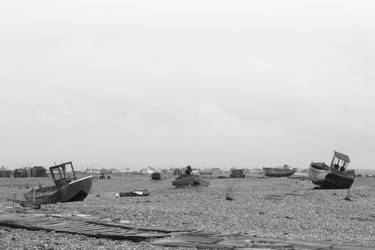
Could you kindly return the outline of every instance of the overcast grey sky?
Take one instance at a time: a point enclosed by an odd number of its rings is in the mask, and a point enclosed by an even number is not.
[[[217,1],[146,1],[6,0],[0,3],[0,164],[12,168],[29,164],[50,165],[54,162],[73,160],[77,166],[96,166],[141,168],[149,165],[165,167],[190,164],[194,167],[244,167],[249,168],[289,164],[299,167],[308,167],[311,161],[330,161],[334,149],[347,153],[352,157],[352,168],[375,168],[373,157],[375,146],[375,69],[375,3],[371,1],[301,1]]]

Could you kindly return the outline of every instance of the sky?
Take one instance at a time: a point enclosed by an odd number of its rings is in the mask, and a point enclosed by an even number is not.
[[[13,168],[29,165],[52,166],[55,162],[72,161],[78,168],[97,167],[140,169],[147,166],[162,167],[192,166],[201,168],[218,167],[260,168],[287,164],[306,169],[312,161],[330,162],[334,149],[350,155],[353,169],[375,169],[372,158],[375,148],[375,14],[374,1],[316,0],[309,1],[297,0],[228,1],[214,0],[184,1],[46,0],[4,0],[0,5],[0,165]]]

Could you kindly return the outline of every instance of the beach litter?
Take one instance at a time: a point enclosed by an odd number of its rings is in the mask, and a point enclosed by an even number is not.
[[[150,192],[146,189],[142,189],[144,190],[134,190],[127,192],[120,192],[115,195],[116,198],[121,197],[134,197],[145,196],[149,196],[150,194]]]

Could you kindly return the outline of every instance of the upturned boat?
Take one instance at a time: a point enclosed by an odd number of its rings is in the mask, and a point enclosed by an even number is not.
[[[268,168],[264,167],[263,170],[264,175],[268,176],[269,177],[287,177],[293,175],[296,171],[298,169],[294,168],[289,167],[291,166],[285,165],[280,167]]]
[[[332,160],[330,166],[327,165],[323,162],[311,162],[309,169],[309,178],[312,183],[324,189],[347,189],[351,187],[354,181],[355,177],[355,170],[346,170],[350,162],[350,159],[348,155],[335,151],[334,150],[334,155]]]
[[[67,162],[61,164],[50,167],[51,176],[55,184],[54,186],[50,186],[33,188],[28,192],[24,194],[25,197],[28,202],[39,205],[50,204],[58,202],[66,202],[81,201],[85,199],[89,193],[91,189],[92,185],[92,176],[88,176],[81,178],[77,178],[73,167],[72,162]],[[71,170],[70,172],[66,171],[68,166]]]

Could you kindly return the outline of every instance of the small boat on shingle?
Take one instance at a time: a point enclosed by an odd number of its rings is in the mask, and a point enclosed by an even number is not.
[[[354,181],[355,175],[355,170],[347,170],[348,165],[350,162],[349,156],[339,152],[334,151],[334,155],[330,167],[323,162],[311,162],[309,170],[309,178],[312,183],[324,189],[346,189],[350,188]]]
[[[180,175],[182,176],[178,176],[172,183],[175,187],[180,187],[197,186],[209,186],[209,182],[207,180],[203,180],[197,175]]]
[[[291,166],[285,165],[284,166],[271,168],[263,168],[263,174],[269,177],[287,177],[293,175],[296,171],[298,169],[294,168],[289,167]]]
[[[66,202],[81,201],[85,199],[89,193],[91,189],[92,183],[92,176],[88,176],[78,179],[75,172],[73,167],[72,162],[66,162],[61,164],[50,167],[51,176],[55,184],[54,186],[41,187],[33,188],[28,192],[24,194],[27,201],[33,204],[41,205],[46,204],[50,204],[58,202]],[[71,171],[67,171],[66,167],[69,167]]]

